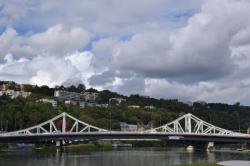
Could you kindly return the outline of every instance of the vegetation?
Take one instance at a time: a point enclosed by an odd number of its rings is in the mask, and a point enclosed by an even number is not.
[[[236,131],[241,130],[245,133],[250,125],[250,107],[246,106],[242,106],[238,103],[233,105],[218,103],[201,103],[197,102],[190,106],[177,100],[156,99],[138,95],[124,96],[117,93],[106,90],[99,92],[99,96],[96,100],[100,103],[108,103],[110,98],[119,97],[126,99],[126,102],[122,102],[120,105],[110,103],[108,108],[91,107],[82,109],[78,106],[70,105],[66,105],[62,102],[54,109],[50,103],[37,103],[36,100],[42,97],[53,98],[53,95],[55,88],[50,88],[46,86],[40,86],[25,85],[24,88],[27,91],[31,91],[32,95],[26,99],[19,97],[21,98],[12,99],[4,95],[0,97],[0,131],[10,131],[25,128],[45,121],[63,112],[67,112],[79,119],[102,128],[111,128],[114,130],[120,130],[119,122],[124,122],[136,124],[142,124],[152,126],[157,126],[169,122],[186,113],[191,113],[199,117],[204,120],[220,127]],[[67,87],[57,86],[56,89],[65,89],[69,91],[80,92],[85,91],[85,86],[81,84],[80,85]],[[128,105],[139,105],[141,108],[129,108]],[[154,106],[154,109],[145,109],[144,106]],[[98,90],[92,89],[87,89],[87,91],[95,92]],[[13,82],[11,86],[18,89],[18,87]],[[110,119],[111,121],[111,127],[110,124]]]
[[[9,146],[6,144],[0,144],[0,151],[3,149],[5,149]]]
[[[193,164],[182,164],[177,166],[220,166],[218,164],[214,163],[195,163]]]

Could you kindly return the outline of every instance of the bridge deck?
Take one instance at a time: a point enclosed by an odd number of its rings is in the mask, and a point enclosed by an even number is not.
[[[0,142],[16,142],[21,143],[44,142],[49,142],[59,140],[67,140],[71,141],[82,140],[100,140],[104,139],[107,140],[111,140],[115,139],[116,140],[120,139],[133,140],[149,140],[158,139],[162,140],[183,141],[208,142],[213,141],[211,142],[224,143],[250,143],[250,136],[230,136],[220,135],[198,134],[186,134],[164,133],[148,133],[128,132],[94,132],[90,133],[66,133],[44,134],[21,135],[5,136],[0,136]]]

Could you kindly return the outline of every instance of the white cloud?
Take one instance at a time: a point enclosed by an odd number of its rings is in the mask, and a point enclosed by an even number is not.
[[[6,62],[0,65],[0,80],[14,80],[20,82],[35,84],[40,85],[47,85],[51,86],[60,85],[66,83],[83,83],[87,84],[86,80],[88,79],[92,72],[90,68],[87,68],[90,64],[92,56],[85,52],[79,53],[81,52],[77,52],[64,58],[53,56],[38,56],[30,60],[26,59],[18,59],[16,60],[9,54],[5,56]]]
[[[70,60],[70,61],[74,67],[75,66],[80,73],[80,75],[81,81],[85,83],[85,85],[88,85],[88,79],[94,74],[94,70],[92,66],[91,67],[91,62],[94,55],[90,52],[86,52],[88,51],[84,52],[76,52],[72,54],[65,57],[66,60]]]
[[[7,27],[12,25],[17,21],[18,21],[28,14],[30,9],[31,9],[33,3],[29,0],[21,0],[23,1],[15,0],[4,0],[0,1],[0,27],[4,25],[4,26],[8,26]]]
[[[48,28],[45,32],[37,33],[33,35],[30,37],[28,42],[34,47],[42,52],[51,53],[49,54],[56,55],[64,55],[73,51],[75,51],[82,48],[87,45],[91,37],[91,34],[82,28],[78,27],[68,27],[64,25],[59,24],[52,27]]]
[[[212,0],[206,2],[202,7],[201,11],[190,17],[184,26],[175,30],[162,27],[162,26],[150,28],[135,34],[130,39],[113,44],[113,60],[110,70],[128,71],[139,74],[145,78],[146,82],[146,87],[144,93],[157,97],[178,98],[186,100],[197,100],[202,99],[215,102],[217,101],[235,103],[233,102],[242,101],[247,105],[247,97],[250,92],[245,89],[249,86],[245,84],[249,78],[250,54],[250,42],[249,38],[250,21],[246,20],[250,13],[250,2],[245,0],[235,1],[237,0]],[[102,80],[107,76],[106,74],[100,75],[92,78],[93,83]],[[114,75],[105,80],[112,84],[113,79],[118,75]]]
[[[58,23],[61,23],[74,26],[83,26],[88,29],[97,33],[106,35],[109,34],[121,34],[119,35],[130,34],[133,32],[138,31],[142,28],[153,23],[157,23],[166,24],[169,20],[164,18],[180,12],[186,13],[198,10],[203,1],[204,0],[191,0],[187,3],[183,4],[183,0],[159,0],[155,1],[149,0],[136,0],[138,1],[130,0],[123,1],[113,0],[105,0],[101,1],[95,0],[74,0],[74,2],[66,0],[61,0],[59,4],[57,0],[26,0],[21,3],[16,0],[7,0],[0,4],[0,27],[12,26],[16,27],[24,23],[27,28],[33,27],[39,29],[46,29]]]
[[[115,45],[119,43],[119,40],[114,38],[104,38],[92,43],[92,47],[91,51],[95,54],[94,55],[93,59],[92,64],[95,68],[96,72],[102,72],[108,70],[108,69],[111,65],[112,61],[113,61],[112,56],[115,51]]]
[[[39,55],[45,55],[49,54],[55,56],[64,56],[68,54],[79,50],[85,47],[89,42],[91,40],[92,34],[88,32],[82,28],[78,27],[71,27],[61,24],[57,24],[57,25],[50,27],[45,31],[32,34],[25,35],[18,34],[14,29],[10,28],[6,29],[0,36],[0,58],[4,56],[10,52],[15,55],[19,57],[26,57],[30,58]]]
[[[203,100],[209,102],[221,102],[233,104],[240,101],[243,105],[249,105],[250,89],[249,91],[250,83],[250,78],[235,81],[235,79],[228,78],[220,81],[201,82],[194,84],[185,84],[176,82],[172,82],[162,79],[146,79],[146,85],[144,93],[147,95],[153,96],[157,98],[172,98],[179,99],[183,101],[194,101]]]
[[[161,0],[157,1],[145,0],[129,0],[125,1],[109,0],[100,1],[94,0],[77,0],[73,2],[67,0],[63,0],[59,3],[55,0],[46,0],[42,1],[24,0],[23,4],[14,0],[0,2],[0,79],[39,84],[47,84],[51,86],[58,84],[66,84],[83,82],[87,85],[114,90],[125,94],[138,93],[152,95],[156,97],[179,98],[186,100],[226,101],[233,103],[238,100],[246,103],[250,93],[249,89],[250,51],[250,22],[247,18],[250,14],[250,2],[246,0],[193,0],[186,2],[179,0]]]
[[[212,0],[205,3],[200,12],[190,18],[185,26],[175,31],[170,31],[162,28],[154,30],[151,30],[136,34],[128,41],[122,42],[118,47],[120,53],[114,56],[114,65],[120,69],[132,70],[148,77],[168,78],[172,78],[176,80],[195,81],[201,81],[220,78],[229,75],[235,70],[236,64],[231,53],[231,46],[230,42],[233,38],[236,35],[242,31],[244,31],[247,26],[250,26],[250,22],[244,19],[248,17],[250,13],[250,2],[242,0],[238,1],[221,0],[223,1]]]

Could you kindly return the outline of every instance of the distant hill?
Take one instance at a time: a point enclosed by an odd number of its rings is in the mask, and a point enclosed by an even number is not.
[[[54,89],[47,86],[40,86],[25,84],[18,84],[12,81],[0,81],[0,91],[8,89],[18,91],[25,91],[33,93],[29,97],[25,98],[20,97],[13,99],[5,95],[0,96],[0,130],[15,130],[27,127],[44,121],[62,112],[67,112],[84,121],[103,128],[108,128],[110,117],[112,121],[112,129],[116,129],[119,130],[120,126],[119,127],[120,122],[125,122],[129,123],[154,126],[158,126],[166,123],[186,113],[191,113],[215,125],[232,130],[241,130],[245,132],[250,125],[250,107],[246,106],[241,106],[239,102],[233,105],[221,103],[207,103],[204,101],[198,101],[193,103],[189,102],[182,102],[175,99],[157,99],[146,96],[142,96],[137,94],[126,96],[107,90],[99,91],[93,88],[87,89],[82,83],[75,87],[74,85],[66,87],[62,86],[56,86]],[[40,99],[45,98],[57,100],[54,96],[54,90],[62,90],[79,93],[88,92],[98,93],[98,96],[95,102],[108,104],[108,108],[94,107],[96,106],[82,108],[78,105],[66,104],[59,101],[57,107],[53,107],[50,103],[46,103],[36,102]],[[120,103],[114,102],[111,98],[120,99],[118,98],[125,99]]]

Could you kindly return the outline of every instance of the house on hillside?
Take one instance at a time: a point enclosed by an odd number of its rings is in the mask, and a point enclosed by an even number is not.
[[[18,91],[12,90],[7,90],[3,91],[0,91],[0,96],[4,95],[8,96],[12,99],[16,99],[14,98],[21,97],[26,98],[31,95],[31,92]]]
[[[145,109],[155,109],[155,107],[151,105],[149,106],[144,106]]]
[[[91,102],[95,102],[98,96],[98,93],[94,92],[85,92],[81,94],[81,99],[85,101]]]
[[[112,103],[114,100],[116,103],[116,105],[120,105],[122,102],[126,102],[126,99],[122,98],[110,98],[109,101],[109,103]]]
[[[50,103],[51,104],[53,108],[57,107],[57,101],[53,100],[54,99],[50,99],[42,98],[44,99],[40,99],[35,102],[39,103],[37,102],[44,103]]]
[[[128,108],[139,109],[141,107],[138,105],[129,105]]]
[[[80,101],[80,98],[81,94],[79,93],[74,92],[70,92],[62,90],[57,90],[55,91],[54,92],[54,97],[58,98],[59,101],[65,101],[63,102],[68,101]]]

